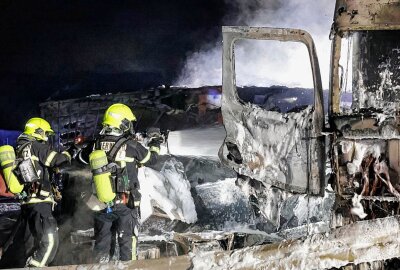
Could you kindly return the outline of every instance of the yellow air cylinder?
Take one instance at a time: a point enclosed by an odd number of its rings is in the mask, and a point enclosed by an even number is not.
[[[102,150],[95,150],[90,154],[89,158],[90,166],[92,170],[93,174],[93,180],[95,184],[95,187],[98,199],[102,202],[106,203],[110,202],[114,199],[116,195],[113,191],[111,181],[111,173],[107,171],[101,171],[101,169],[108,164],[106,153]]]
[[[13,172],[13,170],[15,167],[15,160],[16,158],[14,150],[12,146],[8,145],[5,145],[0,147],[0,162],[3,172],[5,181],[10,192],[17,194],[21,192],[23,190],[24,186],[19,181]]]

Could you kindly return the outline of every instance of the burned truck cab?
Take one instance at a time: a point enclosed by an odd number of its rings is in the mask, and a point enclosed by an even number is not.
[[[332,132],[332,166],[334,173],[332,183],[340,201],[337,214],[344,217],[344,222],[348,223],[355,219],[371,219],[399,214],[400,182],[400,135],[399,128],[400,86],[400,1],[381,1],[341,0],[336,2],[334,21],[331,32],[332,43],[331,64],[329,114],[330,127]],[[352,198],[352,214],[348,213],[349,205],[349,198]]]
[[[249,195],[249,203],[253,205],[255,212],[266,225],[260,229],[280,232],[290,229],[306,226],[309,233],[310,224],[321,224],[326,229],[338,227],[363,219],[372,219],[399,214],[400,182],[400,138],[399,121],[400,81],[400,1],[356,0],[337,0],[331,34],[332,46],[328,101],[328,109],[324,111],[324,95],[316,50],[311,35],[303,30],[284,28],[246,27],[223,27],[223,67],[222,116],[227,135],[218,155],[222,162],[236,171],[238,175],[237,183]],[[242,40],[256,41],[261,40],[305,45],[307,57],[301,67],[311,69],[312,84],[307,91],[300,93],[312,96],[312,103],[295,110],[281,111],[246,100],[242,97],[238,86],[235,62],[237,45]]]

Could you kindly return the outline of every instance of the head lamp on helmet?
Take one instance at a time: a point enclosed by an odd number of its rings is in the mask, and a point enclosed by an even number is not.
[[[49,123],[45,120],[41,118],[35,117],[37,118],[33,118],[29,119],[25,125],[25,128],[23,133],[33,137],[40,140],[47,141],[49,136],[54,134],[54,132],[51,127]]]
[[[129,107],[123,104],[118,103],[110,106],[106,111],[104,115],[102,123],[104,127],[107,127],[119,129],[125,132],[126,131],[130,130],[133,126],[132,122],[137,120],[136,119],[136,118]]]

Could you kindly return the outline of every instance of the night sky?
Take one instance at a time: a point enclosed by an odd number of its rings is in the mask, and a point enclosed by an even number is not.
[[[0,0],[0,74],[1,100],[0,129],[14,129],[21,130],[25,121],[38,113],[38,104],[50,98],[54,100],[88,95],[92,94],[145,89],[163,84],[171,84],[179,73],[188,55],[197,50],[203,45],[220,39],[221,25],[227,22],[226,9],[233,9],[222,0],[180,0],[172,1],[158,0],[132,1],[122,0],[82,0],[52,1]]]

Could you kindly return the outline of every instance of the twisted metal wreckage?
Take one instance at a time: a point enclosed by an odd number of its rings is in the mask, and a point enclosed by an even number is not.
[[[311,36],[303,30],[236,27],[223,29],[224,34],[223,117],[227,133],[226,142],[228,154],[221,149],[220,158],[242,175],[245,185],[255,180],[262,183],[265,189],[270,190],[272,186],[281,188],[277,191],[279,199],[273,201],[270,191],[266,192],[258,188],[251,191],[257,199],[260,212],[273,224],[282,224],[284,205],[295,196],[307,198],[307,212],[316,207],[311,203],[322,196],[322,203],[327,203],[335,196],[330,210],[319,220],[305,219],[302,225],[306,225],[307,231],[302,234],[305,240],[299,240],[293,245],[306,250],[300,257],[299,251],[287,249],[285,242],[275,247],[269,246],[268,251],[274,250],[270,256],[265,255],[265,260],[273,259],[273,263],[261,262],[253,265],[269,268],[329,268],[384,260],[399,256],[399,247],[395,236],[398,225],[400,180],[399,125],[398,111],[400,83],[400,51],[398,46],[400,39],[400,1],[340,1],[336,2],[334,21],[331,31],[332,44],[330,90],[327,126],[324,122],[323,96],[317,56]],[[301,42],[307,46],[314,80],[314,105],[296,112],[284,113],[266,111],[253,105],[241,102],[236,91],[234,69],[234,57],[233,50],[235,41],[242,38]],[[363,244],[362,253],[347,245],[347,241],[357,242],[364,237],[367,230],[370,237]],[[331,233],[327,238],[309,233],[321,220],[327,227],[318,227],[319,232]],[[388,221],[395,221],[379,240],[375,237]],[[324,248],[325,239],[341,242],[334,249]],[[323,258],[307,243],[319,239],[319,251],[323,251]],[[376,263],[359,266],[380,270],[383,264]],[[273,258],[283,250],[287,252],[288,258],[281,257],[279,263]],[[326,159],[333,172],[329,177],[325,177]],[[275,203],[274,210],[277,214],[271,215],[271,203]],[[327,148],[327,160],[324,156]]]
[[[180,269],[326,269],[338,267],[344,269],[381,269],[395,258],[400,257],[399,235],[400,231],[400,136],[399,132],[400,72],[400,0],[337,0],[331,33],[332,45],[328,116],[325,122],[323,96],[318,60],[312,37],[304,30],[251,27],[223,27],[223,79],[221,108],[226,134],[225,141],[219,152],[220,161],[238,174],[237,184],[249,198],[255,214],[260,222],[258,228],[268,233],[241,234],[249,244],[233,245],[240,234],[219,234],[216,238],[197,234],[175,234],[174,238],[184,251],[182,256],[132,262],[103,265],[102,269],[135,267],[143,269],[164,269],[167,264],[169,268]],[[314,82],[313,105],[283,113],[266,110],[259,106],[243,101],[238,94],[235,81],[234,56],[235,42],[241,39],[299,42],[307,46]],[[211,246],[225,247],[218,251],[198,248],[200,243],[206,243]],[[95,269],[97,265],[87,265],[87,269]],[[68,267],[82,269],[82,265]]]

